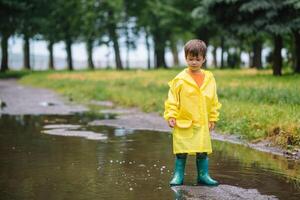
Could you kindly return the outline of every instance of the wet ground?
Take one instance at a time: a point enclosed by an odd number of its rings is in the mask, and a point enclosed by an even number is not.
[[[210,157],[210,174],[222,184],[217,187],[195,186],[196,171],[194,157],[188,157],[184,186],[170,188],[168,184],[173,171],[173,159],[171,149],[171,137],[170,133],[127,129],[95,125],[89,123],[96,118],[81,114],[71,115],[0,115],[0,199],[153,199],[300,199],[300,166],[299,161],[289,160],[283,157],[254,150],[241,145],[218,141],[213,141],[214,152]]]
[[[44,114],[69,114],[75,112],[79,112],[86,111],[88,110],[84,106],[80,105],[71,104],[70,99],[66,99],[60,96],[53,91],[47,89],[43,89],[26,86],[17,83],[17,79],[9,79],[1,80],[0,78],[0,102],[4,102],[2,103],[5,104],[0,106],[0,114],[24,115],[29,114],[35,115]]]

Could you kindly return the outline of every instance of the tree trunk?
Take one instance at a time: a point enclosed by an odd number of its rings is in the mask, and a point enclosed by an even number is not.
[[[71,47],[72,45],[72,40],[70,38],[66,38],[65,41],[67,56],[67,62],[68,68],[71,72],[73,70],[73,66],[72,51]]]
[[[113,46],[115,55],[115,59],[116,67],[118,70],[122,70],[123,68],[121,60],[119,45],[118,41],[118,37],[116,32],[116,28],[115,25],[113,25],[109,28],[110,36],[110,37],[113,43]]]
[[[110,63],[109,58],[111,53],[111,49],[108,43],[107,47],[108,49],[106,55],[105,53],[106,63],[106,69],[109,69],[110,67]]]
[[[281,53],[282,45],[282,37],[279,35],[275,35],[274,38],[274,45],[273,62],[273,75],[277,76],[281,76],[282,74],[281,69],[282,71],[282,57]]]
[[[160,68],[162,67],[167,68],[167,66],[165,60],[165,42],[162,38],[161,35],[163,34],[159,33],[157,33],[153,35],[154,39],[154,43],[155,61],[155,66],[156,68]]]
[[[1,69],[0,71],[3,72],[7,71],[8,69],[8,43],[9,35],[7,34],[3,34],[2,38],[1,39],[1,50],[2,54],[1,59]]]
[[[297,31],[292,32],[294,33],[295,47],[295,59],[296,59],[294,72],[296,73],[300,73],[300,32],[296,30]]]
[[[93,59],[92,57],[93,53],[93,41],[90,39],[89,38],[86,42],[86,47],[88,58],[88,67],[90,70],[94,70],[95,69]]]
[[[216,68],[218,68],[217,55],[217,47],[215,46],[213,46],[212,54],[213,58],[213,66]]]
[[[23,59],[24,63],[22,64],[24,64],[24,68],[28,70],[29,70],[31,69],[30,64],[30,45],[29,36],[26,34],[24,34],[24,42],[23,47],[24,57],[24,61]]]
[[[160,44],[155,43],[154,46],[155,44],[155,67],[158,68],[162,68],[160,67],[167,68],[167,66],[165,60],[165,48]]]
[[[262,69],[262,40],[260,39],[256,39],[253,43],[253,63],[252,63],[254,68],[261,69]]]
[[[150,56],[151,58],[150,49],[149,34],[147,30],[145,30],[145,36],[146,42],[147,56],[147,68],[150,69],[151,67],[151,65]]]
[[[173,58],[173,65],[175,66],[179,66],[179,62],[178,53],[177,45],[176,41],[171,40],[171,41],[170,45]]]
[[[253,52],[251,51],[248,52],[249,62],[249,67],[252,68],[253,68],[254,64],[253,63]]]
[[[127,69],[131,68],[128,66],[130,66],[130,62],[129,59],[130,61],[129,55],[130,49],[129,45],[129,41],[126,39],[127,40],[126,43],[126,69]]]
[[[224,50],[224,56],[225,54],[224,59],[224,64],[223,68],[231,67],[230,65],[229,67],[228,61],[230,57],[229,51],[226,47]]]
[[[119,45],[118,40],[117,33],[116,35],[115,28],[114,30],[110,30],[112,31],[111,34],[112,34],[111,36],[113,41],[113,45],[115,56],[116,67],[118,70],[122,70],[123,68],[121,60]]]
[[[131,68],[129,67],[130,65],[130,60],[129,56],[130,50],[130,43],[129,30],[128,26],[126,26],[125,30],[125,34],[126,42],[125,40],[126,46],[126,64],[125,68],[127,69]],[[125,20],[128,21],[128,17],[126,14]]]
[[[48,47],[49,55],[49,60],[48,67],[50,70],[54,70],[54,63],[53,48],[53,44],[55,44],[51,41],[49,41],[48,44],[47,49]]]
[[[292,67],[292,68],[295,72],[297,59],[296,54],[296,50],[295,37],[294,40],[292,40],[291,44],[290,49],[288,49],[287,55],[288,63],[291,63]]]
[[[224,44],[224,37],[221,37],[221,67],[219,68],[223,69],[225,67],[224,64],[224,47],[225,49]]]
[[[116,30],[116,24],[113,22],[111,22],[108,28],[109,32],[110,39],[112,40],[113,44],[114,51],[115,55],[116,68],[119,70],[122,70],[123,68],[121,60],[119,45],[118,40],[118,36]],[[113,11],[109,11],[108,14],[111,19],[113,19],[114,15]]]

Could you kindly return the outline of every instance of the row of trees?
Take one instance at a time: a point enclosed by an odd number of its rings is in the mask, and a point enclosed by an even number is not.
[[[167,47],[171,50],[175,65],[178,64],[178,45],[193,37],[202,39],[213,48],[214,65],[225,69],[224,53],[227,53],[227,63],[231,66],[239,66],[241,52],[248,52],[252,67],[262,68],[262,50],[266,45],[272,47],[271,61],[274,75],[281,75],[283,59],[280,51],[284,48],[288,51],[288,60],[296,73],[300,73],[300,0],[164,0],[54,0],[50,1],[42,0],[0,0],[0,30],[2,58],[1,63],[1,71],[8,71],[8,39],[15,35],[22,36],[24,43],[24,67],[30,70],[30,39],[34,38],[47,41],[49,53],[49,68],[54,70],[53,45],[58,42],[63,41],[66,47],[68,68],[73,70],[72,44],[79,42],[85,42],[88,58],[88,65],[92,70],[94,66],[92,56],[94,47],[101,45],[113,46],[116,69],[123,69],[120,53],[120,36],[124,37],[127,51],[135,47],[135,39],[141,35],[145,36],[145,43],[148,53],[148,65],[150,69],[150,43],[154,44],[155,68],[166,67],[165,54]],[[221,63],[217,63],[216,54],[217,48],[221,48]]]

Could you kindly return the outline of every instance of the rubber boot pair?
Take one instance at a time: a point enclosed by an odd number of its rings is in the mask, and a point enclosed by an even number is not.
[[[208,158],[206,153],[197,153],[196,159],[197,173],[198,173],[197,178],[197,184],[201,184],[210,186],[214,186],[218,185],[218,182],[214,180],[209,176],[208,171]],[[175,186],[182,185],[184,180],[185,165],[186,163],[187,154],[176,154],[175,167],[174,174],[172,179],[170,182],[170,186]]]

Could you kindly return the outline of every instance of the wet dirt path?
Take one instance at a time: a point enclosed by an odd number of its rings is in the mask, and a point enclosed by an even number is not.
[[[22,115],[29,114],[33,115],[44,114],[69,114],[69,113],[86,111],[88,109],[83,106],[79,105],[73,105],[68,101],[50,90],[45,89],[35,88],[18,84],[16,79],[9,79],[1,80],[0,78],[0,100],[4,102],[7,105],[0,109],[0,114]]]

